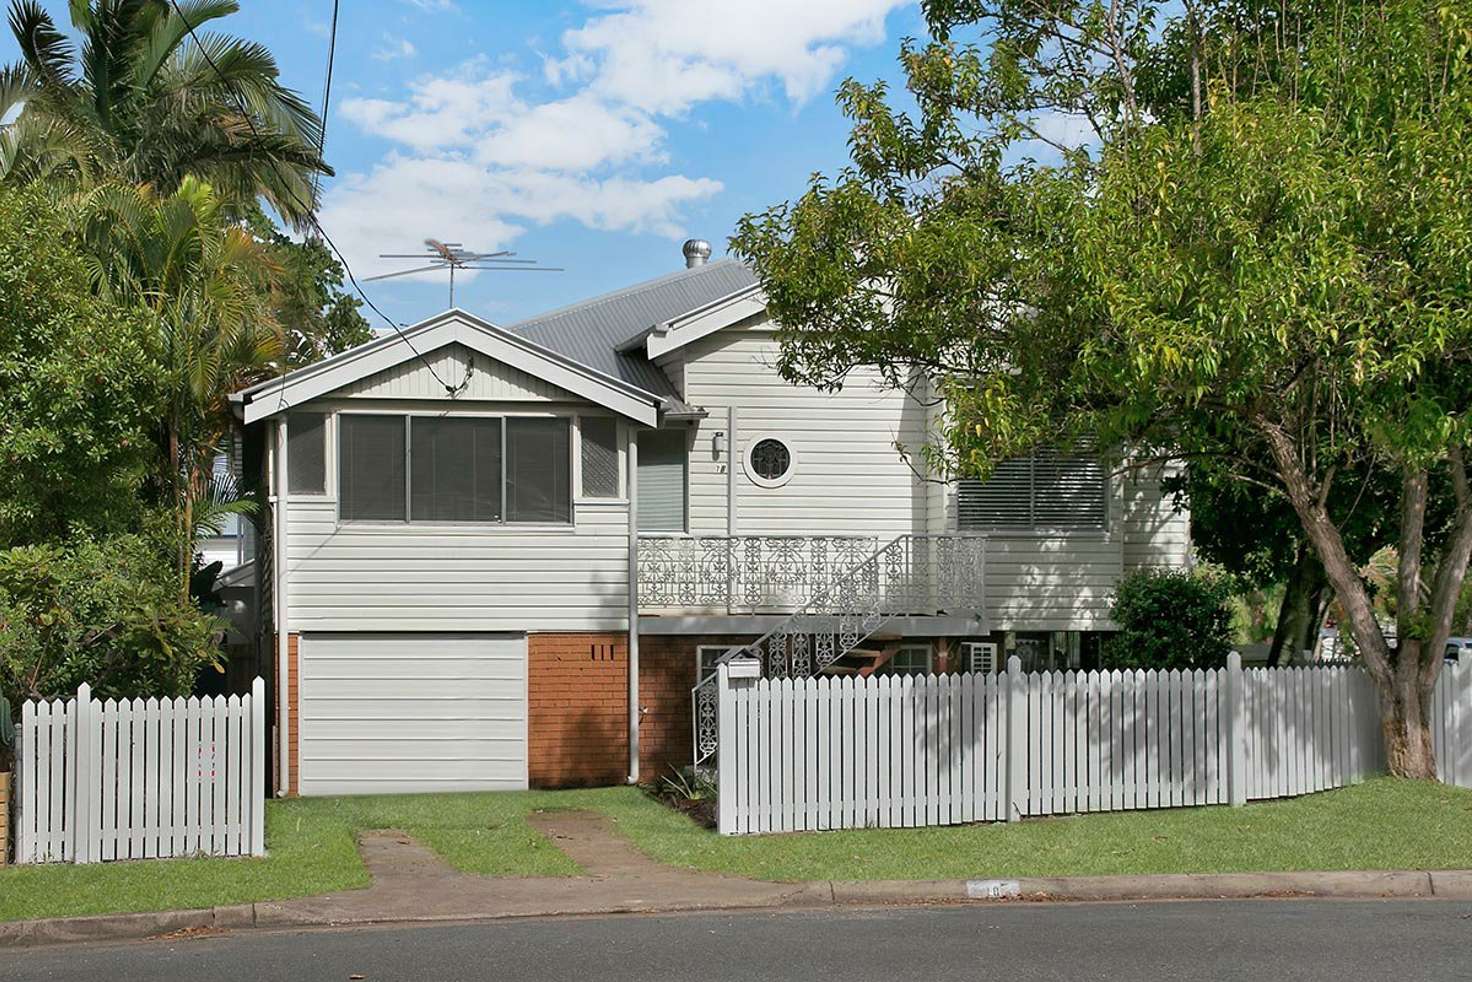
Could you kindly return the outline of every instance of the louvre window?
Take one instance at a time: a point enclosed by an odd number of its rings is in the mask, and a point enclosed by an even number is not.
[[[963,529],[1104,529],[1107,519],[1106,474],[1101,463],[1092,456],[1063,455],[1054,451],[1040,451],[1028,457],[1011,459],[999,464],[987,480],[965,479],[958,484],[958,525]]]
[[[582,482],[582,495],[591,498],[617,498],[619,491],[619,476],[617,434],[617,423],[613,418],[599,417],[584,417],[580,423]]]
[[[497,522],[501,517],[501,420],[493,418],[449,418],[415,417],[411,421],[410,445],[411,481],[410,497],[412,521]]]
[[[638,496],[637,507],[639,532],[684,531],[686,525],[687,436],[684,429],[643,431],[638,436]]]
[[[507,420],[506,449],[506,476],[507,520],[513,522],[565,523],[571,521],[570,428],[566,418],[512,418]]]
[[[434,417],[342,414],[339,427],[339,514],[343,521],[391,521],[481,523],[568,523],[572,521],[570,421],[566,418]]]
[[[288,464],[287,473],[290,494],[313,495],[325,495],[325,415],[320,413],[289,413],[287,420]]]
[[[340,464],[340,515],[344,520],[365,521],[402,521],[406,519],[405,444],[405,422],[403,416],[343,414],[339,424]]]

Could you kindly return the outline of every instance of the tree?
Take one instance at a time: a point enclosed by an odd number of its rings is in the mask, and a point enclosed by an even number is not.
[[[1111,605],[1111,617],[1121,629],[1103,645],[1103,667],[1110,669],[1190,669],[1224,667],[1231,649],[1231,612],[1227,605],[1232,585],[1226,577],[1175,570],[1141,570],[1122,578]]]
[[[1283,587],[1268,657],[1269,666],[1281,665],[1284,654],[1313,648],[1329,602],[1328,582],[1321,562],[1287,499],[1282,494],[1263,494],[1263,487],[1236,478],[1230,470],[1216,467],[1213,457],[1197,457],[1185,473],[1166,481],[1167,490],[1190,509],[1193,547],[1200,557],[1223,568],[1242,583],[1259,589],[1280,583]],[[1379,467],[1362,475],[1343,473],[1332,488],[1330,510],[1337,516],[1349,555],[1363,567],[1379,547],[1395,535],[1395,502],[1398,485],[1395,475]]]
[[[789,378],[837,387],[854,364],[879,364],[892,385],[922,369],[948,402],[946,418],[922,456],[938,474],[977,474],[1034,446],[1092,439],[1141,460],[1195,460],[1286,502],[1316,554],[1379,696],[1390,770],[1403,776],[1435,777],[1427,713],[1472,547],[1472,501],[1464,461],[1472,399],[1472,267],[1466,259],[1472,235],[1472,89],[1468,3],[1338,1],[1297,5],[1288,19],[1266,3],[1189,3],[1175,16],[1159,5],[1116,2],[1042,4],[977,0],[926,5],[935,43],[901,52],[920,119],[889,109],[884,88],[846,83],[840,98],[853,119],[852,168],[832,182],[816,177],[801,200],[742,220],[732,248],[755,266],[782,332],[781,371]],[[1344,506],[1358,482],[1377,472],[1394,476],[1390,527],[1398,538],[1397,647],[1391,650],[1346,542]],[[1094,152],[1064,149],[1057,164],[1005,163],[1028,115],[1067,102],[1051,92],[1076,94],[1099,137]],[[991,32],[987,51],[951,39],[978,25]],[[1445,524],[1427,519],[1437,501],[1449,502]]]
[[[153,533],[133,533],[0,550],[0,699],[57,698],[72,694],[80,683],[88,682],[99,696],[188,695],[201,668],[219,661],[217,634],[225,624],[187,601],[180,603],[169,570],[170,528]]]
[[[190,30],[238,11],[238,3],[219,0],[187,0],[176,7],[168,0],[74,0],[70,6],[72,27],[82,40],[80,54],[36,0],[12,0],[9,23],[22,53],[22,62],[0,71],[0,120],[23,106],[14,124],[0,128],[0,177],[11,180],[65,179],[84,189],[108,179],[150,185],[161,195],[173,194],[187,174],[207,181],[230,206],[244,208],[260,196],[291,223],[302,223],[316,203],[315,176],[332,173],[319,156],[322,123],[299,94],[281,85],[275,60],[264,46],[219,33],[201,33],[199,45],[191,39]]]
[[[304,366],[373,339],[376,335],[360,311],[361,301],[344,290],[345,271],[342,265],[321,240],[313,236],[297,241],[279,231],[264,213],[256,209],[249,222],[252,232],[263,242],[277,269],[272,285],[271,305],[276,319],[285,330],[287,347],[286,362],[288,369]]]
[[[0,549],[59,540],[74,534],[106,534],[133,527],[140,517],[140,489],[154,467],[155,451],[151,422],[158,418],[163,400],[163,375],[150,319],[143,310],[103,303],[92,294],[85,269],[54,199],[39,189],[0,189],[0,299],[0,474]]]
[[[75,207],[94,288],[105,301],[142,306],[151,313],[168,396],[162,414],[162,483],[177,519],[179,590],[187,596],[198,503],[210,496],[214,462],[235,422],[228,395],[268,375],[283,353],[283,336],[270,307],[271,285],[277,270],[263,244],[242,226],[226,219],[210,186],[186,177],[174,194],[163,198],[146,187],[107,185],[88,193]]]

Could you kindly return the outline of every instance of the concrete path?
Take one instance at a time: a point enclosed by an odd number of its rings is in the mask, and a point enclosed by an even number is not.
[[[585,870],[584,876],[549,878],[495,878],[459,873],[406,834],[392,830],[365,832],[359,838],[360,851],[374,881],[370,888],[315,897],[255,904],[257,926],[372,923],[390,921],[470,920],[505,916],[815,905],[833,902],[829,884],[775,884],[676,869],[651,861],[614,830],[606,816],[585,812],[556,812],[531,815],[531,823]]]

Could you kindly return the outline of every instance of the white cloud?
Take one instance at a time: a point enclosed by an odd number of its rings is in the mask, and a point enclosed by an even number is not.
[[[366,175],[352,175],[335,184],[326,194],[320,218],[359,275],[389,270],[376,254],[413,248],[425,235],[449,236],[487,251],[507,247],[524,230],[524,223],[546,224],[567,218],[599,230],[647,232],[673,237],[685,234],[680,219],[681,207],[713,196],[723,188],[719,181],[673,174],[649,181],[620,177],[600,179],[521,168],[489,169],[464,157],[391,155]]]
[[[594,72],[592,86],[605,97],[654,112],[677,113],[708,99],[736,99],[765,78],[780,80],[788,98],[799,103],[819,93],[833,78],[844,59],[847,45],[876,43],[884,38],[884,19],[892,11],[908,4],[906,0],[744,0],[621,0],[608,11],[563,34],[568,57],[554,72],[570,71],[578,79]]]
[[[357,268],[381,270],[375,253],[401,250],[426,235],[448,235],[487,250],[506,247],[530,224],[570,220],[595,229],[683,236],[683,209],[718,194],[724,185],[710,176],[667,173],[667,127],[681,123],[696,105],[714,100],[734,101],[775,86],[790,102],[801,103],[830,86],[852,45],[880,42],[887,15],[910,0],[598,0],[585,22],[563,33],[559,50],[543,56],[539,81],[479,57],[445,73],[416,77],[399,96],[344,100],[341,112],[353,125],[394,145],[370,171],[343,176],[325,195],[322,219]],[[382,59],[412,56],[413,45],[385,37]],[[453,0],[402,0],[424,11],[458,10]],[[540,80],[556,97],[537,99],[528,94]]]
[[[518,76],[510,72],[486,72],[482,61],[473,61],[455,73],[457,77],[424,76],[410,83],[407,98],[399,101],[371,98],[356,98],[343,101],[341,109],[343,116],[367,132],[419,150],[430,150],[470,146],[489,128],[504,124],[527,110],[516,98],[513,91]]]
[[[1040,137],[1051,143],[1072,149],[1091,143],[1097,138],[1088,119],[1082,115],[1050,111],[1032,119],[1031,124]]]
[[[570,98],[534,106],[483,136],[476,145],[477,158],[491,164],[580,172],[630,161],[657,162],[663,159],[659,149],[665,133],[647,114],[603,102],[590,94],[581,93]]]
[[[414,57],[417,53],[417,48],[406,38],[396,38],[385,34],[383,44],[372,53],[371,57],[380,61],[389,61]]]

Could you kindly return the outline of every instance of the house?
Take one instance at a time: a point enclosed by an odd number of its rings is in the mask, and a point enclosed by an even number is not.
[[[286,685],[277,703],[277,790],[301,795],[647,782],[710,751],[709,703],[694,689],[733,646],[749,646],[769,675],[990,670],[1010,652],[1041,668],[1086,663],[1108,623],[1108,596],[1129,568],[1187,563],[1188,521],[1162,497],[1157,472],[1108,475],[1096,460],[1047,454],[1006,463],[990,481],[945,485],[920,479],[895,447],[919,444],[936,410],[922,399],[877,387],[873,373],[856,372],[839,393],[794,387],[777,376],[775,331],[752,273],[734,261],[705,262],[710,247],[687,242],[686,269],[505,327],[457,309],[237,394],[248,471],[261,474],[271,502],[256,561],[263,665]]]

